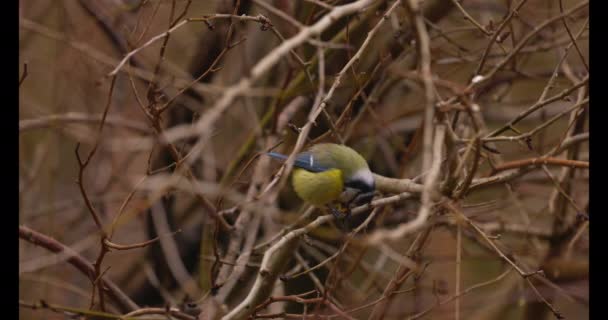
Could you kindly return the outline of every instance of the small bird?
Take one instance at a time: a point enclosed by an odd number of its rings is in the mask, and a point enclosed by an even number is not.
[[[295,191],[301,199],[318,207],[327,205],[335,215],[335,209],[329,205],[333,204],[346,205],[346,214],[351,204],[361,204],[370,202],[374,196],[375,188],[375,180],[366,161],[359,153],[347,146],[330,143],[315,144],[304,152],[297,154],[294,163],[294,169],[292,175],[292,184]],[[269,152],[268,156],[285,161],[289,156],[274,152]]]

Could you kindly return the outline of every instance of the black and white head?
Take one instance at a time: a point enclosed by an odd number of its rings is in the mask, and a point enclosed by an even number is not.
[[[353,204],[358,205],[369,203],[373,199],[375,192],[375,181],[372,173],[367,166],[360,169],[350,176],[345,178],[344,184],[345,188],[343,199]]]

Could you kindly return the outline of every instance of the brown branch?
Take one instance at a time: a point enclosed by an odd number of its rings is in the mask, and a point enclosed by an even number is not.
[[[96,311],[80,308],[65,306],[47,302],[41,299],[38,303],[27,302],[19,299],[19,307],[24,308],[35,310],[43,309],[45,310],[49,310],[56,313],[60,313],[64,314],[66,318],[73,318],[77,315],[90,318],[114,319],[121,320],[139,320],[136,318],[130,317],[126,317],[122,316],[122,315]]]
[[[378,212],[378,207],[376,207],[369,215],[364,222],[346,236],[346,240],[340,249],[336,251],[333,255],[324,260],[312,267],[306,267],[304,271],[291,275],[285,276],[281,279],[285,280],[289,280],[294,279],[302,275],[310,273],[315,270],[320,268],[331,261],[336,258],[344,252],[350,242],[354,237],[358,233],[364,228],[371,222]]]
[[[534,29],[523,37],[517,45],[510,51],[508,55],[489,71],[487,74],[483,75],[478,74],[473,80],[468,88],[470,91],[473,87],[477,87],[486,82],[490,79],[512,59],[525,45],[531,39],[542,30],[551,24],[563,18],[568,16],[577,11],[588,5],[590,3],[587,1],[583,1],[572,7],[572,8],[565,12],[552,18],[547,20],[540,24],[534,27]]]
[[[149,307],[151,308],[142,308],[131,312],[124,315],[124,317],[139,317],[143,315],[162,315],[167,316],[170,320],[170,317],[174,317],[181,320],[196,320],[199,318],[194,316],[187,314],[180,310],[176,308],[172,308],[168,307],[164,308],[155,308]]]
[[[84,172],[98,148],[101,138],[101,136],[112,101],[113,92],[116,80],[116,77],[113,77],[111,83],[106,105],[99,124],[96,140],[94,145],[84,161],[81,159],[79,151],[80,143],[77,143],[75,150],[76,157],[79,165],[78,183],[83,199],[97,226],[102,235],[105,235],[105,231],[99,215],[93,206],[85,190],[83,180]]]
[[[521,140],[528,141],[536,134],[540,131],[546,128],[558,120],[562,117],[580,108],[585,108],[589,101],[589,98],[586,98],[554,116],[540,125],[536,127],[532,130],[528,132],[514,136],[506,136],[488,137],[483,139],[484,142],[507,141],[516,141]],[[513,127],[510,128],[513,130]]]
[[[392,298],[397,294],[399,289],[406,280],[413,274],[422,272],[425,269],[419,270],[415,270],[406,265],[400,264],[393,277],[386,286],[382,294],[382,299],[378,301],[378,304],[374,306],[369,318],[375,320],[383,319]],[[420,232],[407,251],[406,256],[413,257],[419,256],[420,252],[428,240],[432,229],[430,228]]]
[[[100,122],[95,143],[85,160],[83,161],[79,154],[80,143],[77,143],[75,150],[75,154],[78,162],[79,168],[77,183],[86,206],[88,210],[91,214],[100,234],[100,251],[97,259],[94,265],[95,276],[92,280],[93,287],[92,289],[91,304],[90,308],[92,308],[94,303],[95,291],[97,284],[96,280],[102,276],[101,267],[105,256],[109,249],[104,243],[107,238],[107,233],[103,226],[100,216],[94,207],[88,196],[84,186],[84,173],[92,158],[98,149],[101,139],[104,126],[110,107],[112,103],[113,93],[116,81],[116,77],[113,77],[111,82],[107,100]],[[104,293],[103,285],[98,286],[100,307],[102,311],[105,311]]]
[[[416,193],[421,193],[424,187],[423,185],[415,182],[410,179],[398,179],[386,177],[378,174],[374,174],[375,183],[378,190],[385,193],[401,193],[405,192]]]
[[[422,204],[415,219],[401,225],[394,229],[388,230],[377,230],[367,236],[367,241],[372,244],[378,244],[387,240],[395,240],[417,231],[425,225],[431,213],[433,202],[437,197],[437,192],[436,188],[440,173],[440,166],[442,158],[442,153],[446,129],[446,125],[438,125],[436,131],[433,143],[432,165],[422,192]]]
[[[199,291],[195,281],[191,276],[184,264],[181,258],[177,244],[172,237],[160,237],[160,247],[165,259],[170,272],[180,286],[182,290],[190,296],[195,296]],[[169,224],[167,220],[167,214],[161,201],[156,201],[151,210],[151,217],[153,226],[157,234],[165,234],[170,233]]]
[[[481,148],[482,146],[479,137],[475,137],[475,139],[471,142],[471,146],[475,149],[475,153],[472,165],[471,170],[466,173],[464,180],[454,196],[454,198],[459,199],[465,196],[473,180],[474,176],[477,171],[479,165],[479,161],[481,156]],[[466,157],[463,157],[462,163],[464,169],[464,164],[467,159]]]
[[[64,114],[57,114],[39,117],[38,118],[19,120],[19,129],[20,133],[26,131],[52,127],[57,124],[70,123],[89,123],[98,124],[102,120],[103,114],[90,114],[73,112],[69,112]],[[137,122],[128,120],[121,117],[108,116],[105,121],[108,126],[122,127],[143,134],[150,134],[150,129],[137,123]]]
[[[571,87],[552,97],[536,103],[520,113],[520,114],[503,126],[493,131],[486,136],[486,138],[495,136],[513,127],[517,123],[535,111],[553,102],[561,100],[568,96],[573,92],[578,89],[588,84],[589,77],[588,75],[579,82],[575,84]]]
[[[494,43],[497,43],[498,37],[502,34],[502,30],[507,26],[513,17],[517,14],[519,9],[528,1],[526,0],[521,0],[515,7],[514,9],[510,10],[508,15],[503,20],[496,30],[494,32],[486,48],[483,53],[478,65],[473,75],[480,75],[483,69],[483,67]]]
[[[407,319],[412,320],[421,318],[426,315],[430,312],[437,307],[444,305],[452,301],[457,300],[461,297],[477,289],[491,285],[501,280],[508,275],[511,269],[507,269],[507,270],[495,278],[487,281],[476,284],[444,300],[440,301],[435,305],[430,307],[423,311],[412,316]]]
[[[228,19],[234,19],[248,21],[253,21],[261,23],[265,23],[268,19],[260,15],[255,17],[249,16],[242,16],[230,14],[214,14],[216,15],[207,16],[200,18],[190,18],[183,20],[178,23],[172,24],[172,27],[166,31],[149,39],[146,43],[127,53],[126,55],[112,71],[107,74],[108,77],[116,75],[122,68],[135,54],[159,40],[169,37],[171,33],[175,32],[178,29],[191,22],[201,22],[208,23],[212,20],[221,18]]]
[[[104,239],[104,245],[108,247],[109,248],[117,250],[128,250],[145,247],[160,240],[161,236],[159,236],[152,239],[143,242],[127,245],[123,245],[115,243],[109,240],[108,238]],[[177,231],[170,233],[170,235],[174,235],[177,233],[181,232],[181,230],[177,230]]]
[[[186,158],[182,156],[179,150],[174,144],[169,142],[165,143],[163,142],[164,132],[161,121],[161,113],[167,109],[173,101],[173,99],[171,99],[165,104],[159,108],[155,107],[156,102],[154,98],[149,96],[150,102],[147,108],[139,98],[133,82],[131,79],[131,83],[138,105],[149,121],[152,127],[154,135],[168,148],[170,156],[175,160],[176,167],[181,165]],[[217,213],[217,209],[206,196],[201,193],[195,193],[196,198],[207,211],[213,219],[217,221],[224,231],[230,231],[232,228],[222,216]],[[185,165],[181,166],[189,182],[193,184],[195,183],[195,177],[189,166],[189,163],[185,163]],[[211,66],[208,69],[199,79],[203,78],[214,66],[228,49],[225,49],[215,60]],[[183,93],[185,89],[177,93],[176,97]],[[194,84],[192,81],[188,87]]]
[[[287,301],[294,302],[302,304],[313,304],[320,303],[324,304],[337,313],[341,318],[350,319],[354,319],[336,306],[336,305],[326,300],[322,297],[312,298],[301,298],[300,296],[296,296],[292,295],[293,296],[271,297],[256,308],[256,313],[269,305],[269,304],[280,301]],[[263,318],[267,316],[260,317],[254,314],[253,317],[256,318]]]
[[[213,124],[242,92],[251,89],[252,85],[277,64],[283,56],[291,52],[291,50],[317,35],[334,24],[335,21],[342,17],[359,11],[365,8],[374,1],[371,0],[359,0],[359,1],[336,7],[326,15],[314,24],[303,29],[296,35],[288,39],[265,56],[251,69],[250,76],[241,78],[237,83],[223,90],[223,94],[205,114],[193,125],[186,125],[176,126],[167,131],[165,138],[171,142],[193,136],[197,136],[199,139],[197,143],[193,148],[200,151],[209,139]],[[139,141],[140,144],[147,145],[146,141]],[[318,109],[320,114],[323,108]],[[199,155],[193,154],[194,158]]]
[[[468,224],[487,242],[500,257],[508,263],[524,278],[526,278],[537,273],[536,271],[531,272],[527,272],[523,271],[521,267],[514,261],[510,258],[501,250],[498,247],[490,237],[475,223],[467,217],[461,211],[456,208],[455,204],[447,202],[445,206],[452,212],[455,214],[456,218],[464,221]]]
[[[257,5],[265,9],[274,15],[289,23],[298,29],[300,29],[304,27],[304,25],[293,17],[278,9],[263,0],[253,0],[252,2]]]
[[[564,318],[561,314],[548,300],[543,297],[532,282],[530,278],[537,275],[544,276],[541,270],[526,272],[516,263],[512,255],[507,256],[494,242],[484,231],[461,212],[451,203],[447,203],[446,207],[456,215],[458,219],[462,219],[474,229],[490,246],[503,260],[510,264],[529,285],[534,292],[554,315],[559,319]]]
[[[491,175],[501,171],[523,167],[534,166],[548,165],[555,166],[562,166],[576,168],[589,169],[589,162],[585,161],[564,159],[549,157],[539,157],[537,158],[533,158],[513,161],[504,163],[500,165],[495,166],[492,171]]]
[[[304,227],[291,231],[280,240],[268,249],[265,253],[256,279],[246,298],[226,315],[222,318],[223,320],[240,319],[244,319],[253,313],[256,306],[264,302],[270,296],[276,280],[291,257],[295,249],[299,243],[299,239],[310,231],[334,219],[333,215],[330,214],[319,217]]]
[[[465,20],[467,20],[483,33],[487,36],[492,36],[493,32],[489,31],[475,20],[462,6],[458,0],[451,0],[456,7],[463,13]]]
[[[588,74],[589,72],[589,67],[585,60],[584,56],[581,51],[579,47],[576,43],[576,40],[571,31],[566,21],[565,17],[562,17],[562,22],[571,41],[571,43],[575,48],[578,54],[582,64],[583,64],[587,72]],[[563,8],[563,1],[559,0],[559,8],[561,13],[563,14],[564,9]],[[586,28],[587,24],[584,25],[579,34],[579,37],[581,32]]]
[[[54,239],[25,226],[19,226],[19,237],[24,240],[55,253],[66,253],[70,255],[67,261],[83,273],[93,282],[96,277],[96,273],[93,265],[83,257],[73,250]],[[135,310],[139,308],[119,287],[106,277],[102,276],[100,279],[104,289],[110,297],[123,311],[128,311]]]

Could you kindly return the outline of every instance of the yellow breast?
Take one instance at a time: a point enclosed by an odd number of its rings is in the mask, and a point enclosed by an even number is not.
[[[338,168],[316,173],[305,170],[303,169],[297,168],[293,170],[292,179],[292,183],[295,191],[301,199],[312,204],[319,206],[326,204],[334,200],[338,199],[343,190],[343,185],[342,172]]]

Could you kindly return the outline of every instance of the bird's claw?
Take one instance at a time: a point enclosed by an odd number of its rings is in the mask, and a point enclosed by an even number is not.
[[[339,228],[343,230],[348,230],[348,219],[350,216],[351,212],[349,208],[348,207],[340,206],[338,208],[331,206],[333,207],[329,207],[329,210],[334,216]]]
[[[340,220],[348,218],[350,215],[350,209],[347,207],[342,207],[338,208],[334,207],[330,207],[330,212],[334,215],[336,219]]]

